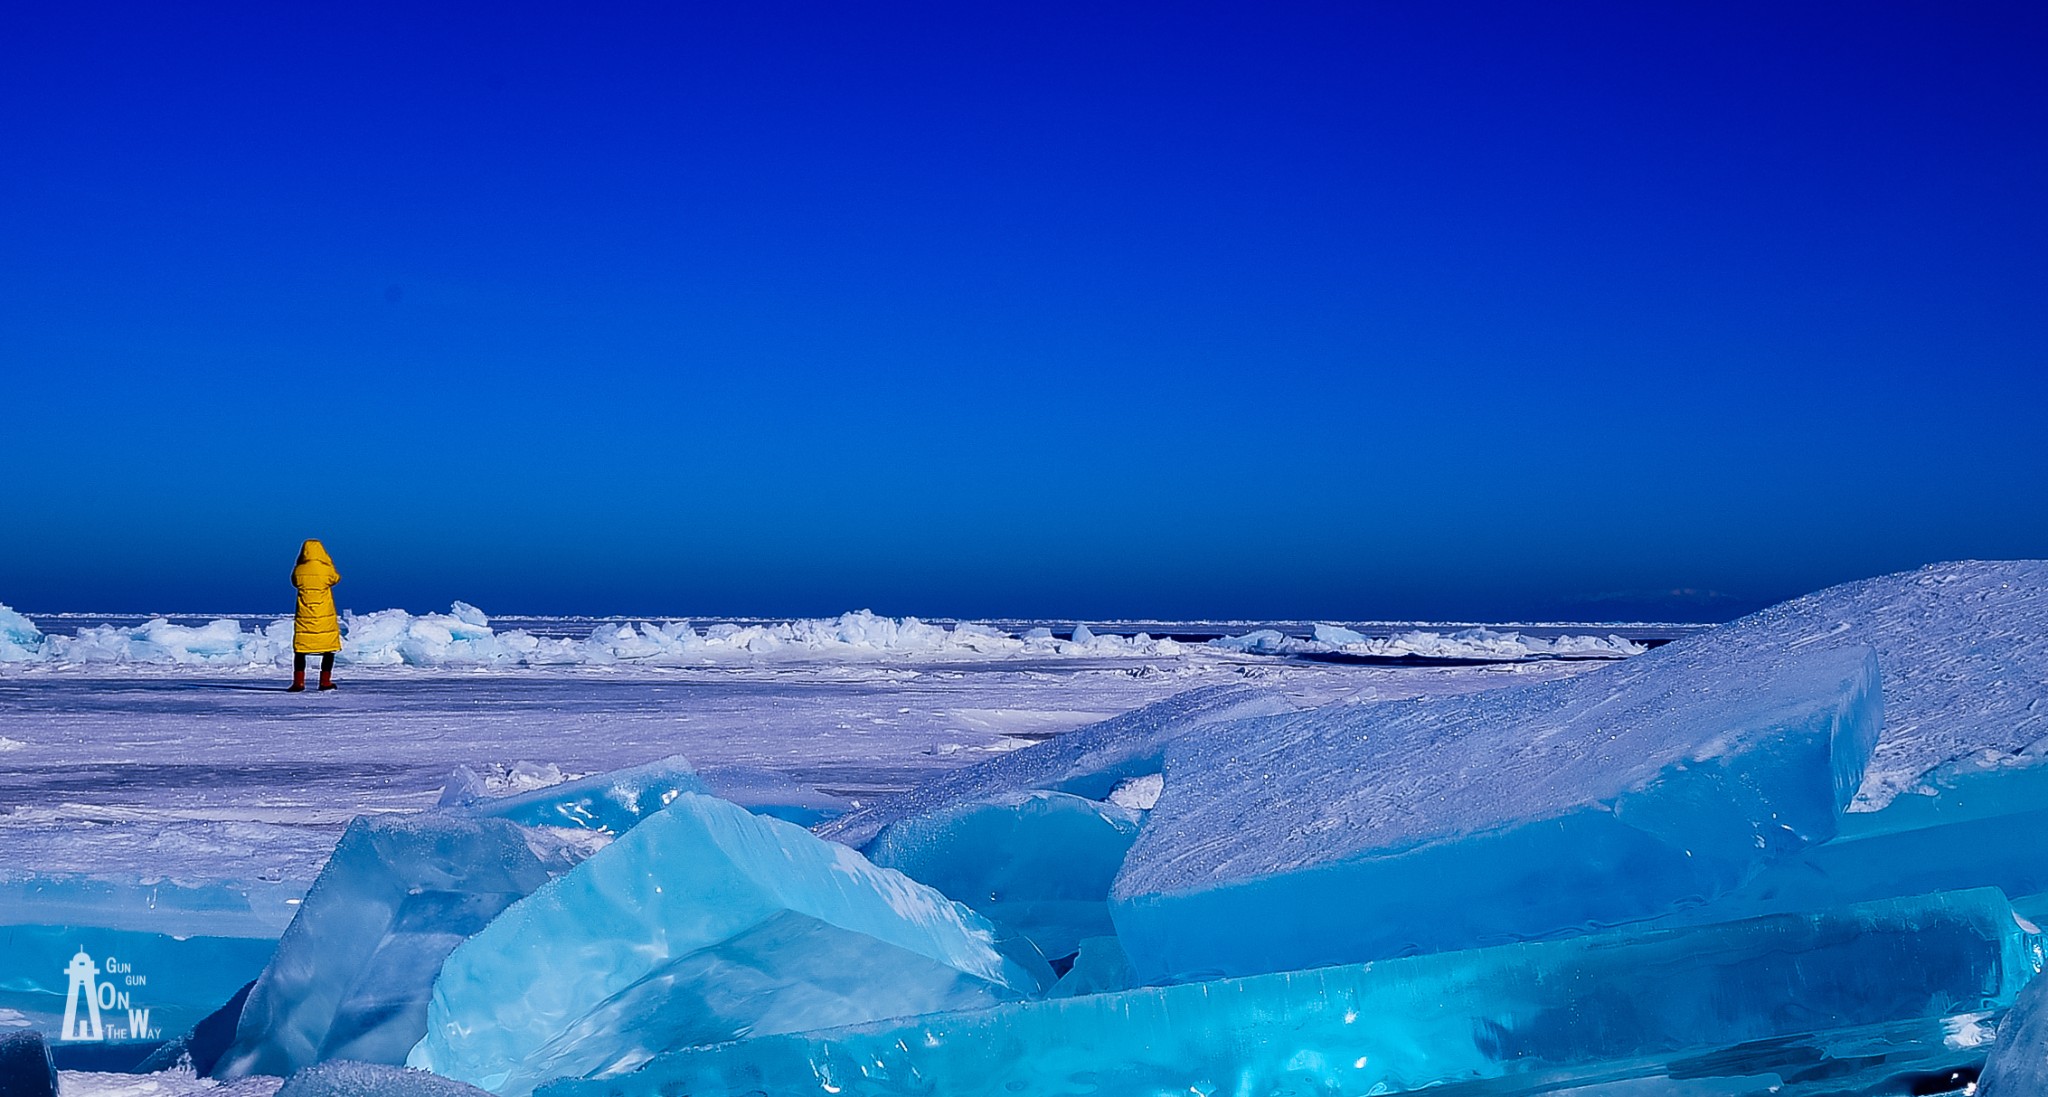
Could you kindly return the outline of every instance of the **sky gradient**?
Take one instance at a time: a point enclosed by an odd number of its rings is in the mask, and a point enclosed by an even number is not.
[[[855,608],[927,616],[1715,619],[1833,582],[1949,558],[2048,555],[2048,16],[2040,6],[1836,5],[796,5],[524,6],[15,6],[0,37],[0,601],[25,610],[288,611],[287,573],[300,538],[326,539],[354,610],[475,603],[493,612],[815,615]]]

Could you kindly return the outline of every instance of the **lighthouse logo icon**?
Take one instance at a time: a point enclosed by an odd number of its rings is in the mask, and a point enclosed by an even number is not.
[[[91,957],[81,948],[68,965],[69,986],[60,1039],[71,1041],[101,1041],[104,1036],[98,980],[99,969]],[[81,1016],[81,1000],[85,1008]]]

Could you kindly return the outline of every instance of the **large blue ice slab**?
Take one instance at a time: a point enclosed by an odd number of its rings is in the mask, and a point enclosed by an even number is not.
[[[504,819],[527,826],[577,828],[616,836],[628,830],[681,794],[710,792],[684,757],[672,756],[644,765],[603,773],[502,798],[483,800],[467,807],[475,815]]]
[[[1455,698],[1349,705],[1211,727],[1177,741],[1169,751],[1164,793],[1126,861],[1111,898],[1117,935],[1144,982],[1284,970],[1557,936],[1654,917],[1728,893],[1774,859],[1834,835],[1840,811],[1855,792],[1882,720],[1877,661],[1867,648],[1817,646],[1732,662],[1660,650],[1576,678]]]
[[[1984,889],[1678,930],[1630,929],[1559,941],[1003,1005],[990,1010],[755,1039],[666,1055],[624,1078],[551,1085],[543,1097],[738,1097],[743,1094],[986,1097],[1140,1094],[1386,1094],[1429,1086],[1597,1076],[1602,1063],[1646,1074],[1659,1063],[1712,1070],[1700,1053],[1719,1048],[1724,1063],[1818,1061],[1845,1031],[1887,1025],[1897,1039],[1942,1042],[1946,1019],[2004,1007],[2038,968],[2040,943],[1995,890]]]
[[[452,948],[551,877],[548,866],[530,845],[527,830],[502,820],[435,812],[417,816],[358,818],[348,827],[248,998],[237,1027],[235,1043],[216,1067],[217,1076],[285,1075],[328,1058],[399,1064],[425,1031],[427,1002],[435,973]]]
[[[1978,767],[2037,763],[2048,749],[2048,559],[1944,563],[1835,586],[1772,607],[1658,650],[1725,664],[1754,659],[1757,655],[1848,643],[1874,648],[1883,669],[1884,728],[1850,810],[1852,814],[1878,810],[1960,764]]]
[[[734,1038],[996,1003],[1038,993],[1038,976],[1000,955],[990,923],[934,891],[795,826],[714,798],[686,793],[567,874],[511,908],[448,957],[434,988],[427,1032],[408,1063],[503,1094],[523,1094],[546,1080],[624,1072],[662,1051]]]
[[[1834,839],[1778,861],[1729,896],[1674,917],[1710,921],[1942,890],[1992,885],[2015,897],[2048,891],[2048,857],[2010,836],[2048,830],[2048,623],[2048,562],[1942,564],[1822,590],[1671,646],[1708,658],[1743,659],[1771,649],[1791,650],[1846,641],[1868,644],[1879,652],[1885,719],[1871,763]]]
[[[863,851],[874,864],[899,871],[1025,936],[1046,958],[1073,956],[1083,939],[1113,934],[1107,903],[1109,889],[1140,827],[1142,812],[1065,793],[1038,791],[1002,795],[890,824]]]
[[[1777,862],[1733,892],[1711,904],[1673,915],[1681,921],[1721,921],[1773,912],[1804,910],[1887,897],[1992,885],[2015,897],[2048,893],[2048,859],[2035,844],[2013,836],[2048,832],[2048,765],[2006,766],[1935,776],[1876,811],[1845,813],[1837,836]]]
[[[1295,711],[1296,706],[1274,691],[1245,686],[1221,685],[1192,689],[1106,720],[941,776],[905,794],[890,797],[816,826],[818,835],[861,848],[889,823],[1000,795],[1031,790],[1061,791],[1093,799],[1105,799],[1121,780],[1160,773],[1168,743],[1197,729],[1230,720]]]

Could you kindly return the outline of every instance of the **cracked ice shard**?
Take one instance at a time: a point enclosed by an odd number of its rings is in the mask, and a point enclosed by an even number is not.
[[[685,793],[567,874],[511,908],[449,956],[434,989],[426,1034],[408,1063],[503,1094],[523,1094],[548,1079],[610,1074],[632,1069],[662,1051],[737,1038],[948,1009],[977,1008],[1038,993],[1039,976],[998,953],[991,924],[933,890],[794,826],[710,797]]]
[[[550,879],[549,866],[530,848],[527,831],[509,822],[436,812],[414,817],[360,817],[348,827],[249,996],[239,1021],[234,1044],[215,1069],[218,1076],[285,1075],[329,1058],[399,1064],[425,1030],[427,998],[436,971],[449,952],[511,904]]]

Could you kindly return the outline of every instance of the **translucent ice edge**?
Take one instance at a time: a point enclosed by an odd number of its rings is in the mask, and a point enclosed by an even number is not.
[[[583,639],[539,637],[520,629],[495,630],[483,610],[459,601],[447,613],[412,614],[399,608],[343,616],[342,662],[360,665],[462,666],[697,665],[735,659],[777,658],[834,660],[897,657],[994,658],[1025,657],[1176,657],[1200,651],[1264,654],[1340,653],[1366,655],[1505,660],[1545,657],[1626,657],[1645,649],[1619,636],[1534,637],[1479,628],[1448,634],[1415,630],[1375,640],[1335,626],[1318,626],[1315,641],[1266,630],[1197,645],[1139,633],[1126,637],[1077,626],[1068,639],[1038,627],[1020,635],[971,621],[947,625],[858,611],[837,616],[757,625],[716,624],[700,629],[683,620],[600,625]],[[269,666],[291,661],[293,623],[285,617],[255,629],[228,618],[193,627],[158,618],[133,626],[89,626],[70,636],[45,633],[32,620],[0,604],[0,664],[79,665],[131,664]]]
[[[1467,1086],[1570,1075],[1604,1062],[1639,1072],[1711,1050],[1745,1044],[1752,1056],[1790,1049],[1793,1062],[1827,1052],[1838,1034],[1886,1025],[1885,1044],[1939,1048],[1959,1017],[2004,1009],[2040,967],[2039,936],[2015,919],[2002,893],[1981,888],[1677,931],[1621,930],[1574,939],[1198,983],[1037,1000],[824,1031],[760,1037],[661,1055],[634,1075],[548,1085],[542,1097],[736,1096],[753,1092],[871,1097],[940,1093],[952,1097],[1000,1097],[1007,1093],[1388,1093],[1441,1085]],[[1743,1074],[1777,1065],[1758,1059],[1735,1064]]]

